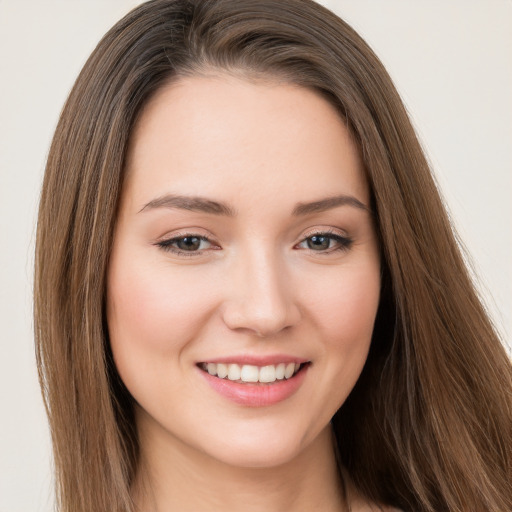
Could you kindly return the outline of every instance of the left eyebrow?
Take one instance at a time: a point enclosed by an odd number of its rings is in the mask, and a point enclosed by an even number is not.
[[[351,206],[365,211],[371,214],[371,210],[364,204],[355,197],[346,195],[339,195],[320,200],[306,203],[298,203],[292,211],[292,215],[296,216],[300,216],[309,214],[322,212],[341,206]]]

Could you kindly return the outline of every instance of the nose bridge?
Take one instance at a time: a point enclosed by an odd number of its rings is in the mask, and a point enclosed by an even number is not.
[[[294,300],[292,289],[287,281],[287,274],[284,263],[276,250],[270,247],[259,245],[243,252],[233,264],[233,270],[229,276],[231,282],[224,312],[224,322],[232,329],[243,329],[251,331],[261,337],[274,335],[282,330],[295,324],[300,316],[298,307]]]

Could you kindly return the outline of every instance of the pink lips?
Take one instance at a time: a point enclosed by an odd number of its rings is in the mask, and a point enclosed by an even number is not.
[[[300,358],[283,354],[275,354],[273,355],[262,356],[252,355],[242,355],[208,359],[207,362],[216,363],[235,363],[241,365],[253,365],[258,366],[275,365],[281,363],[288,363],[292,362],[300,364],[308,362],[308,359]]]
[[[296,392],[302,383],[310,364],[305,364],[293,377],[269,383],[242,383],[213,376],[201,369],[197,369],[210,387],[222,396],[237,404],[249,407],[261,407],[273,405],[287,399]],[[248,365],[263,366],[275,364],[292,362],[301,364],[309,362],[303,359],[280,355],[266,357],[250,356],[224,357],[220,359],[207,359],[212,363],[235,363],[241,365]]]

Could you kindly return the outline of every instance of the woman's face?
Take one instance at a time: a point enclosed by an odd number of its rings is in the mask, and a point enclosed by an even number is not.
[[[358,152],[336,110],[316,93],[298,86],[255,82],[220,75],[216,77],[190,77],[161,89],[146,106],[134,130],[127,165],[127,172],[108,275],[108,325],[114,360],[121,377],[136,402],[136,415],[142,443],[150,439],[227,463],[247,467],[274,466],[291,460],[327,434],[330,419],[345,400],[359,376],[366,359],[379,300],[380,282],[379,252],[369,207],[369,193]]]

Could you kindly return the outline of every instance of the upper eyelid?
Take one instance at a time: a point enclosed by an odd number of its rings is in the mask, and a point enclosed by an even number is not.
[[[156,243],[163,242],[168,242],[188,237],[197,237],[212,243],[216,243],[214,235],[208,234],[203,234],[199,232],[191,231],[177,232],[169,236],[167,235],[160,237],[155,241]],[[337,235],[346,238],[350,238],[346,231],[339,228],[328,227],[330,228],[314,228],[303,233],[299,240],[300,242],[307,238],[317,235]]]
[[[301,237],[301,241],[312,236],[319,235],[332,235],[339,236],[345,238],[349,238],[349,235],[344,230],[337,228],[329,227],[331,228],[317,229],[319,228],[306,231]]]
[[[314,236],[327,237],[335,240],[347,248],[351,246],[353,242],[353,238],[346,234],[341,234],[334,231],[317,231],[303,237],[297,245],[304,243],[305,241]],[[318,251],[319,254],[323,253],[325,254],[329,251]]]
[[[196,237],[209,243],[214,246],[221,246],[209,235],[204,235],[197,232],[188,232],[176,233],[169,237],[163,237],[158,239],[154,244],[163,248],[168,248],[172,252],[183,254],[189,256],[198,255],[208,249],[196,251],[184,251],[177,248],[170,249],[170,244],[181,239],[189,237]],[[305,232],[294,246],[302,243],[309,238],[313,236],[330,236],[334,238],[342,238],[351,243],[352,239],[342,229],[330,227],[326,229],[318,228],[309,230]]]
[[[172,234],[166,234],[155,239],[155,243],[170,241],[179,239],[187,237],[196,237],[207,240],[212,243],[216,239],[211,233],[204,230],[198,230],[197,231],[191,230],[173,232]]]
[[[181,239],[189,237],[196,237],[213,245],[213,247],[207,249],[215,249],[215,245],[210,239],[205,236],[200,235],[191,233],[183,235],[175,236],[168,238],[162,238],[156,241],[153,245],[157,246],[162,250],[169,253],[173,253],[184,257],[192,257],[197,256],[203,253],[205,249],[197,251],[188,251],[180,249],[176,247],[172,247],[172,243]]]
[[[188,233],[175,235],[169,237],[165,236],[160,238],[155,241],[155,244],[158,245],[164,243],[169,243],[177,241],[186,238],[198,238],[203,241],[207,242],[213,245],[217,243],[209,236],[190,232],[192,233]]]

